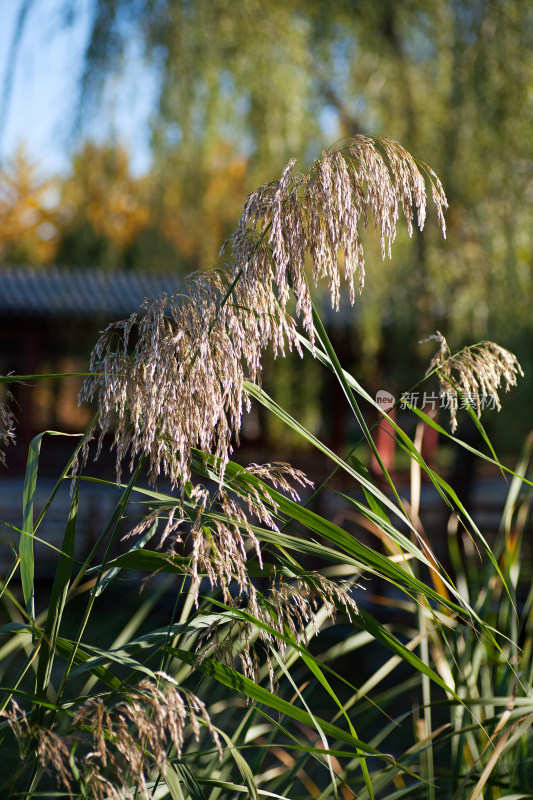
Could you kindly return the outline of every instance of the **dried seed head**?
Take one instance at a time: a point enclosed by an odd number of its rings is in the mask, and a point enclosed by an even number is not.
[[[143,314],[108,327],[92,353],[91,376],[84,384],[80,400],[99,399],[100,445],[106,432],[114,430],[118,477],[123,459],[129,455],[134,462],[141,454],[149,458],[151,481],[162,472],[183,485],[189,478],[192,448],[197,448],[217,456],[221,478],[240,429],[242,411],[249,401],[243,389],[244,378],[260,382],[262,351],[271,344],[276,355],[285,353],[285,348],[300,350],[295,321],[286,311],[290,295],[296,296],[296,312],[314,342],[311,300],[305,266],[306,259],[311,262],[313,280],[327,279],[333,306],[338,307],[340,287],[339,253],[344,261],[344,276],[349,286],[352,303],[355,297],[354,276],[359,275],[359,290],[364,282],[364,255],[358,225],[366,227],[371,216],[380,235],[384,257],[395,237],[398,210],[401,206],[411,233],[415,206],[420,228],[424,226],[426,207],[425,175],[429,179],[443,232],[446,201],[440,182],[429,168],[418,163],[393,140],[356,136],[344,150],[325,152],[306,175],[295,174],[295,161],[289,161],[279,180],[261,187],[247,198],[236,233],[230,238],[235,258],[235,265],[192,275],[181,295],[146,302]],[[136,344],[130,344],[135,331]]]
[[[263,568],[260,546],[253,527],[255,520],[277,532],[278,503],[265,482],[299,500],[293,484],[311,485],[301,472],[284,463],[262,465],[252,464],[226,478],[227,489],[219,487],[210,494],[203,486],[197,485],[188,492],[187,502],[181,505],[179,522],[173,521],[172,525],[180,524],[180,533],[170,542],[179,544],[179,551],[190,542],[190,564],[183,567],[192,579],[192,589],[197,604],[202,578],[208,578],[211,587],[220,587],[224,604],[236,609],[242,609],[283,636],[289,634],[299,643],[307,642],[306,629],[309,625],[318,634],[317,610],[323,606],[333,622],[337,609],[343,610],[351,620],[357,612],[357,606],[350,593],[351,585],[332,582],[315,572],[296,575],[290,580],[273,571],[269,588],[263,596],[252,582],[248,561],[250,553],[256,558],[258,567]],[[280,639],[254,622],[236,616],[231,623],[231,635],[218,638],[219,625],[227,620],[210,625],[199,637],[198,663],[211,653],[214,644],[218,658],[232,665],[238,653],[244,674],[254,680],[258,679],[259,662],[253,643],[258,639],[266,648],[274,647],[283,654],[287,645]],[[161,506],[149,516],[151,521],[134,532],[140,533],[159,516],[171,516],[171,507]]]
[[[28,718],[26,712],[22,710],[13,697],[6,709],[0,711],[0,718],[5,718],[8,722],[10,728],[17,742],[21,756],[24,759],[27,754],[27,746],[31,737],[31,730]]]
[[[55,733],[55,731],[47,728],[36,728],[31,726],[26,712],[21,709],[13,697],[5,710],[0,711],[0,717],[6,719],[18,745],[21,762],[31,757],[35,748],[37,756],[43,768],[54,775],[58,786],[64,786],[70,797],[74,779],[70,762],[70,749],[67,742]]]
[[[71,796],[72,783],[74,778],[70,761],[70,751],[69,742],[65,740],[52,730],[41,728],[37,739],[37,752],[39,760],[45,770],[53,773],[57,782],[58,786],[63,786]]]
[[[217,657],[231,666],[238,656],[243,673],[252,680],[259,682],[260,660],[257,653],[258,643],[266,653],[266,661],[269,671],[271,691],[275,690],[274,671],[267,654],[273,649],[283,657],[288,649],[287,637],[291,638],[299,645],[308,645],[308,630],[317,635],[319,631],[318,611],[323,607],[333,623],[338,609],[343,610],[351,621],[358,612],[357,604],[349,592],[354,587],[347,583],[330,581],[316,572],[309,572],[289,579],[273,571],[268,592],[261,594],[249,580],[245,606],[241,610],[245,612],[245,616],[240,616],[238,610],[234,617],[222,618],[208,628],[198,640],[199,662],[212,652],[214,646]],[[230,622],[230,631],[223,636],[219,636],[219,627]],[[233,601],[236,609],[241,608]]]
[[[36,755],[44,769],[53,773],[58,783],[72,796],[72,788],[79,780],[83,787],[83,796],[93,797],[98,800],[139,796],[149,796],[148,783],[154,770],[164,775],[167,768],[170,745],[174,746],[176,757],[180,758],[190,734],[198,742],[201,732],[200,719],[204,724],[222,758],[222,751],[219,738],[203,702],[193,694],[180,688],[172,676],[157,672],[158,682],[147,679],[143,681],[122,700],[108,708],[102,697],[91,698],[79,709],[67,734],[62,736],[45,727],[31,728],[26,715],[13,700],[8,710],[0,715],[6,717],[17,739],[22,759],[28,756],[33,741],[36,745]]]
[[[5,402],[0,404],[0,464],[6,465],[5,456],[5,448],[10,444],[15,443],[15,416],[9,406],[9,402],[13,399],[11,393],[7,391]]]
[[[154,766],[164,774],[168,763],[169,744],[173,744],[177,757],[181,758],[187,735],[187,724],[191,724],[194,738],[198,741],[200,734],[198,715],[202,718],[221,756],[222,754],[218,735],[213,726],[204,703],[197,697],[189,692],[180,689],[173,678],[163,673],[157,673],[160,679],[157,684],[148,679],[144,680],[122,701],[108,709],[101,698],[93,698],[81,707],[73,723],[74,727],[91,730],[93,750],[85,756],[85,762],[91,766],[93,774],[106,773],[104,768],[111,766],[117,780],[123,773],[137,787],[144,791]]]
[[[478,418],[481,411],[487,404],[499,411],[501,407],[498,391],[504,384],[505,391],[516,385],[518,375],[523,376],[523,371],[515,355],[493,342],[487,341],[465,348],[453,356],[444,337],[438,330],[430,339],[439,343],[439,349],[431,362],[426,374],[436,371],[440,384],[440,394],[445,400],[450,413],[452,433],[458,428],[456,415],[460,400],[466,405],[475,408]]]
[[[364,253],[359,234],[359,225],[367,227],[370,216],[380,234],[382,255],[390,254],[400,207],[406,219],[409,233],[413,232],[414,207],[417,212],[419,228],[423,229],[426,216],[426,177],[430,182],[440,224],[445,236],[444,210],[447,204],[442,185],[433,171],[423,163],[419,164],[396,142],[387,138],[379,139],[361,135],[355,137],[347,147],[338,151],[326,151],[306,175],[295,175],[293,160],[287,164],[279,181],[266,184],[247,198],[237,231],[230,239],[239,269],[273,285],[281,306],[285,308],[292,290],[297,298],[297,314],[302,316],[305,329],[313,337],[310,294],[304,267],[306,256],[310,258],[314,282],[324,277],[328,280],[332,306],[338,308],[340,286],[339,253],[343,254],[345,279],[348,283],[352,304],[355,296],[354,276],[359,274],[359,290],[364,284]],[[265,239],[270,246],[271,256],[265,250]]]
[[[220,270],[195,275],[187,284],[187,293],[167,300],[163,297],[145,304],[145,316],[110,326],[98,342],[91,359],[92,376],[86,380],[80,398],[87,401],[97,397],[99,402],[100,450],[105,433],[114,429],[118,477],[124,460],[129,453],[133,462],[141,453],[149,457],[151,479],[154,483],[161,472],[170,477],[173,484],[189,480],[192,449],[198,448],[219,458],[221,477],[232,449],[232,439],[238,440],[243,407],[249,404],[242,387],[245,376],[254,381],[260,380],[262,350],[272,341],[276,351],[284,351],[285,345],[298,347],[294,323],[278,306],[273,296],[256,287],[255,297],[244,297],[245,283],[231,288],[230,276]],[[133,327],[137,335],[136,344],[130,348],[129,343]]]
[[[185,547],[191,558],[188,572],[192,579],[192,589],[197,604],[201,578],[207,576],[212,587],[219,586],[227,604],[233,604],[235,589],[241,595],[248,595],[250,588],[247,560],[251,551],[262,569],[262,559],[260,545],[252,526],[252,521],[277,531],[276,515],[278,506],[264,481],[268,480],[276,489],[287,492],[295,500],[299,499],[291,481],[304,486],[312,485],[301,472],[282,462],[263,465],[251,464],[226,481],[227,488],[221,486],[210,494],[200,483],[188,491],[188,503],[159,506],[126,536],[140,535],[158,519],[167,517],[167,521],[159,543],[159,549],[165,543],[175,552]]]

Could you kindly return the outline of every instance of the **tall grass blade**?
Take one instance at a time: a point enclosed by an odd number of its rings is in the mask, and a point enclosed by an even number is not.
[[[379,465],[383,475],[386,480],[399,507],[404,511],[402,502],[390,475],[383,462],[380,454],[372,438],[372,436],[349,383],[328,337],[318,313],[313,304],[312,313],[317,337],[328,354],[334,372],[341,386],[351,408],[360,426],[364,436],[371,450]]]
[[[34,563],[33,536],[40,524],[48,508],[76,457],[78,451],[83,441],[77,447],[54,487],[34,526],[33,520],[34,504],[39,458],[43,436],[47,434],[53,436],[78,436],[78,434],[67,434],[49,430],[39,434],[30,442],[23,491],[23,518],[22,531],[19,548],[22,590],[29,618],[34,622],[35,616],[34,583]]]
[[[23,491],[22,535],[20,539],[19,550],[22,590],[29,619],[33,624],[35,620],[34,579],[33,522],[34,499],[36,486],[39,456],[43,435],[42,433],[33,438],[29,446]]]
[[[258,790],[255,781],[254,776],[246,760],[241,754],[225,731],[217,727],[217,732],[224,740],[232,758],[233,758],[242,777],[245,785],[248,792],[248,796],[254,800],[259,800]]]
[[[272,709],[285,716],[303,723],[309,727],[314,728],[313,718],[304,710],[275,695],[244,676],[232,668],[211,659],[206,659],[198,663],[196,656],[190,652],[175,648],[168,648],[168,652],[201,672],[214,678],[222,684]],[[359,749],[384,761],[388,764],[399,769],[404,768],[390,756],[386,755],[333,724],[317,716],[316,720],[327,735],[353,747],[355,751]]]
[[[62,544],[62,550],[57,567],[48,607],[47,617],[42,636],[37,673],[37,685],[36,692],[38,696],[44,697],[49,684],[58,636],[72,571],[76,532],[76,524],[79,502],[79,482],[76,482],[70,508],[69,516]],[[37,717],[33,722],[40,722]]]
[[[191,800],[206,800],[205,795],[196,777],[184,759],[176,762],[174,769],[181,779],[188,792]],[[169,767],[169,773],[173,768]]]
[[[186,800],[181,787],[181,782],[176,770],[172,765],[169,765],[164,776],[164,780],[169,790],[172,800]]]
[[[338,456],[315,436],[307,430],[271,398],[267,395],[265,391],[248,381],[245,381],[245,390],[262,405],[277,416],[281,420],[298,434],[302,438],[311,444],[330,459],[359,483],[364,488],[374,495],[381,503],[391,511],[405,524],[411,529],[412,525],[402,508],[398,507],[362,473],[358,472],[354,467]]]

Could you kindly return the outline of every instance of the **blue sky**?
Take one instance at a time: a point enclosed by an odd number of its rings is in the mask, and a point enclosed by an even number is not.
[[[5,125],[0,134],[0,163],[12,156],[23,142],[30,156],[45,173],[56,173],[67,170],[71,151],[77,143],[72,136],[72,121],[76,105],[78,85],[83,65],[83,57],[90,28],[92,0],[76,0],[77,15],[74,24],[67,28],[62,25],[65,0],[33,0],[26,18],[26,24],[15,64],[12,92]],[[121,140],[131,153],[133,170],[140,173],[149,166],[148,122],[153,94],[153,80],[135,52],[134,42],[125,78],[111,81],[104,96],[100,113],[87,123],[85,135],[100,140],[113,136]],[[0,0],[0,91],[3,91],[17,18],[24,0]]]

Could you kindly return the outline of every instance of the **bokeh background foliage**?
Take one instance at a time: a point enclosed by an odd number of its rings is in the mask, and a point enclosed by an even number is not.
[[[221,242],[238,217],[243,193],[278,174],[279,166],[293,156],[306,163],[319,154],[323,144],[359,132],[388,135],[431,164],[443,182],[451,205],[445,246],[430,229],[425,236],[397,248],[395,258],[375,269],[357,311],[368,359],[375,356],[389,327],[403,328],[407,345],[442,326],[453,341],[492,337],[516,349],[527,362],[531,295],[531,160],[533,65],[527,55],[533,48],[533,8],[519,0],[391,0],[323,3],[319,0],[250,0],[238,4],[224,0],[94,0],[78,109],[71,108],[64,125],[75,131],[70,175],[60,175],[52,209],[43,203],[40,180],[23,156],[3,165],[0,222],[3,261],[84,263],[166,270],[200,268],[214,263]],[[146,175],[133,175],[119,141],[81,144],[89,122],[104,108],[103,99],[111,83],[127,86],[128,66],[142,56],[157,85],[151,120],[152,165]],[[72,25],[82,5],[66,0],[59,24]],[[39,2],[20,4],[26,26]],[[3,106],[10,107],[6,85]]]

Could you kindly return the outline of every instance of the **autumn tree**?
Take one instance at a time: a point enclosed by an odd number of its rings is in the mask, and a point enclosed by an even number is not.
[[[20,147],[13,159],[5,163],[0,170],[0,263],[7,264],[29,263],[36,264],[46,264],[51,262],[55,256],[59,234],[58,203],[58,186],[56,180],[42,177],[37,165],[29,159],[24,147]]]
[[[97,266],[105,268],[115,268],[123,266],[125,254],[135,240],[150,225],[150,211],[147,201],[147,180],[132,176],[127,153],[121,146],[110,144],[100,145],[87,141],[73,157],[71,171],[61,184],[62,231],[57,257],[59,263],[80,266]]]
[[[78,266],[89,265],[112,269],[125,268],[158,271],[192,270],[211,263],[217,258],[220,244],[231,230],[239,210],[244,192],[247,164],[245,159],[228,152],[228,147],[221,143],[213,153],[209,162],[191,166],[176,152],[161,171],[156,166],[147,174],[137,177],[132,174],[127,152],[119,145],[88,142],[74,156],[70,172],[61,183],[61,230],[57,259],[59,263]],[[169,171],[174,180],[168,180]]]

